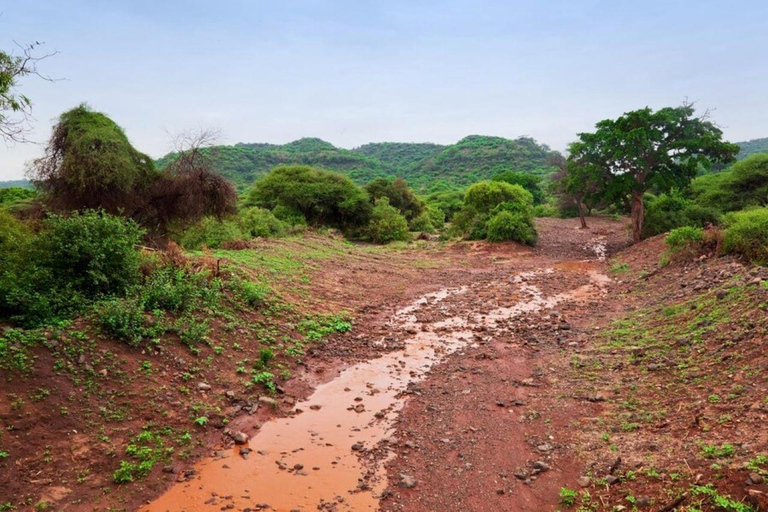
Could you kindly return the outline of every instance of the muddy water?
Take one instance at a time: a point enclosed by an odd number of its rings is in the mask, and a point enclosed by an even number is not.
[[[387,483],[381,464],[370,468],[361,456],[387,438],[404,402],[401,394],[409,384],[423,379],[430,368],[446,356],[469,343],[473,335],[469,324],[483,324],[492,328],[498,322],[523,313],[551,307],[572,297],[569,293],[545,298],[536,286],[525,281],[537,273],[518,275],[512,279],[515,291],[524,297],[511,307],[495,309],[481,316],[449,316],[449,310],[440,305],[447,298],[465,293],[467,288],[444,290],[424,297],[396,313],[391,322],[392,329],[402,331],[406,338],[405,348],[376,359],[351,366],[330,382],[320,385],[307,400],[297,405],[295,415],[266,423],[249,442],[251,452],[246,460],[235,447],[218,458],[202,461],[196,468],[198,476],[187,482],[178,484],[143,510],[147,512],[220,510],[229,505],[240,511],[264,503],[276,511],[343,510],[363,511],[378,509],[378,498]],[[417,323],[416,314],[424,307],[442,310],[446,319],[428,324]],[[603,283],[596,272],[591,290],[602,287]],[[553,268],[541,272],[552,273]]]

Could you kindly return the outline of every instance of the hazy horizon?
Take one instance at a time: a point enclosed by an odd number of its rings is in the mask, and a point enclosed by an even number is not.
[[[34,142],[46,142],[56,116],[82,102],[113,117],[138,149],[158,158],[170,150],[169,133],[204,127],[220,128],[223,143],[252,142],[284,143],[304,137],[318,137],[340,147],[351,148],[370,142],[431,142],[449,145],[472,133],[513,138],[525,135],[558,150],[599,121],[636,108],[674,106],[689,98],[700,109],[709,109],[728,140],[741,141],[768,136],[768,97],[763,93],[768,73],[765,59],[768,37],[762,26],[768,4],[755,1],[733,2],[652,1],[637,5],[603,1],[563,2],[438,1],[377,3],[303,0],[289,3],[232,1],[111,2],[76,0],[67,2],[3,3],[0,9],[0,49],[11,51],[15,42],[45,41],[45,50],[61,52],[40,65],[42,73],[64,80],[51,83],[28,77],[19,87],[34,102]],[[24,162],[40,154],[43,147],[34,144],[0,145],[0,181],[23,178]]]

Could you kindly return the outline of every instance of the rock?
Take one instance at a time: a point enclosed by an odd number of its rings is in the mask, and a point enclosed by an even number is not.
[[[105,377],[109,374],[108,373],[107,369],[101,369],[99,372],[100,375],[104,377]]]
[[[522,470],[517,470],[514,474],[514,475],[517,479],[525,481],[528,477],[528,473]]]
[[[727,290],[721,289],[715,293],[717,299],[721,300],[725,298],[727,296],[728,292]]]
[[[760,484],[764,481],[763,477],[759,474],[755,472],[751,472],[749,475],[749,480],[752,483],[747,485],[755,485]]]
[[[293,466],[293,469],[298,471],[303,469],[304,468],[303,464],[298,463]]]
[[[310,410],[316,411],[321,409],[322,406],[317,404],[314,404],[310,406]]]
[[[365,411],[365,406],[362,404],[358,404],[354,406],[354,411],[358,413],[361,413]]]
[[[363,445],[359,443],[356,443],[352,445],[351,448],[353,451],[359,451],[363,449]]]
[[[647,370],[650,371],[657,371],[663,368],[663,365],[655,363],[652,363],[647,365]]]
[[[605,479],[605,480],[608,485],[612,485],[618,483],[620,480],[620,478],[613,475],[608,475]]]
[[[247,443],[249,439],[249,435],[246,434],[240,431],[231,434],[231,438],[235,441],[236,444],[245,444]]]
[[[639,498],[638,496],[636,503],[637,507],[641,508],[645,508],[650,506],[651,502],[650,498],[646,496],[640,496]]]
[[[553,450],[554,450],[554,446],[552,444],[548,443],[544,443],[544,444],[539,445],[535,448],[541,452],[549,452]]]
[[[208,384],[204,382],[199,382],[197,388],[202,391],[207,391],[212,389],[211,385]]]
[[[550,466],[546,463],[543,461],[535,461],[533,465],[535,469],[539,470],[541,472],[545,472],[550,470]]]
[[[408,488],[414,488],[417,484],[417,480],[412,476],[401,472],[398,486]]]
[[[230,390],[231,391],[226,391],[225,396],[230,399],[234,399],[235,397],[235,392]]]
[[[176,473],[176,472],[175,468],[171,465],[170,465],[162,468],[162,472],[165,473],[172,474]]]
[[[591,479],[590,478],[586,476],[582,476],[577,480],[577,484],[581,487],[584,488],[589,487],[591,483]]]
[[[276,407],[277,407],[278,403],[276,400],[270,397],[264,396],[259,396],[258,401],[260,404],[265,405]]]

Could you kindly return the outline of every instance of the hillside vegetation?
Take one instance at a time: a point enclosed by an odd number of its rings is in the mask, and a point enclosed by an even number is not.
[[[737,158],[741,160],[757,153],[768,153],[768,137],[737,143],[740,148]]]
[[[278,165],[307,165],[343,173],[359,184],[366,184],[380,177],[402,177],[419,192],[434,191],[436,182],[443,181],[443,188],[466,186],[479,180],[488,179],[505,170],[525,171],[542,176],[552,171],[546,160],[556,152],[530,138],[511,139],[473,135],[449,146],[426,143],[371,143],[352,150],[336,147],[325,141],[315,138],[305,138],[283,145],[260,143],[239,143],[233,146],[215,146],[202,150],[210,158],[213,169],[232,181],[241,192],[259,178]],[[158,160],[158,168],[164,168],[179,155],[172,153]]]

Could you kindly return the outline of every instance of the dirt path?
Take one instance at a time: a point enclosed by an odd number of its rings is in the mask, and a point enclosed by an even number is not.
[[[478,244],[467,257],[483,264],[465,268],[456,285],[425,294],[391,314],[371,334],[378,333],[372,344],[396,348],[383,356],[351,365],[334,378],[322,384],[285,417],[259,425],[245,420],[231,426],[231,431],[246,433],[251,439],[220,450],[196,466],[195,476],[172,487],[144,511],[244,510],[542,510],[554,508],[561,483],[578,479],[578,469],[561,448],[569,441],[556,434],[573,414],[585,414],[583,405],[576,412],[560,406],[547,392],[548,381],[556,379],[543,364],[547,351],[576,350],[584,338],[574,325],[594,313],[597,305],[603,303],[610,280],[605,274],[606,245],[623,239],[622,225],[603,220],[591,231],[576,230],[562,221],[543,221],[541,246],[534,252],[520,250],[514,246]]]

